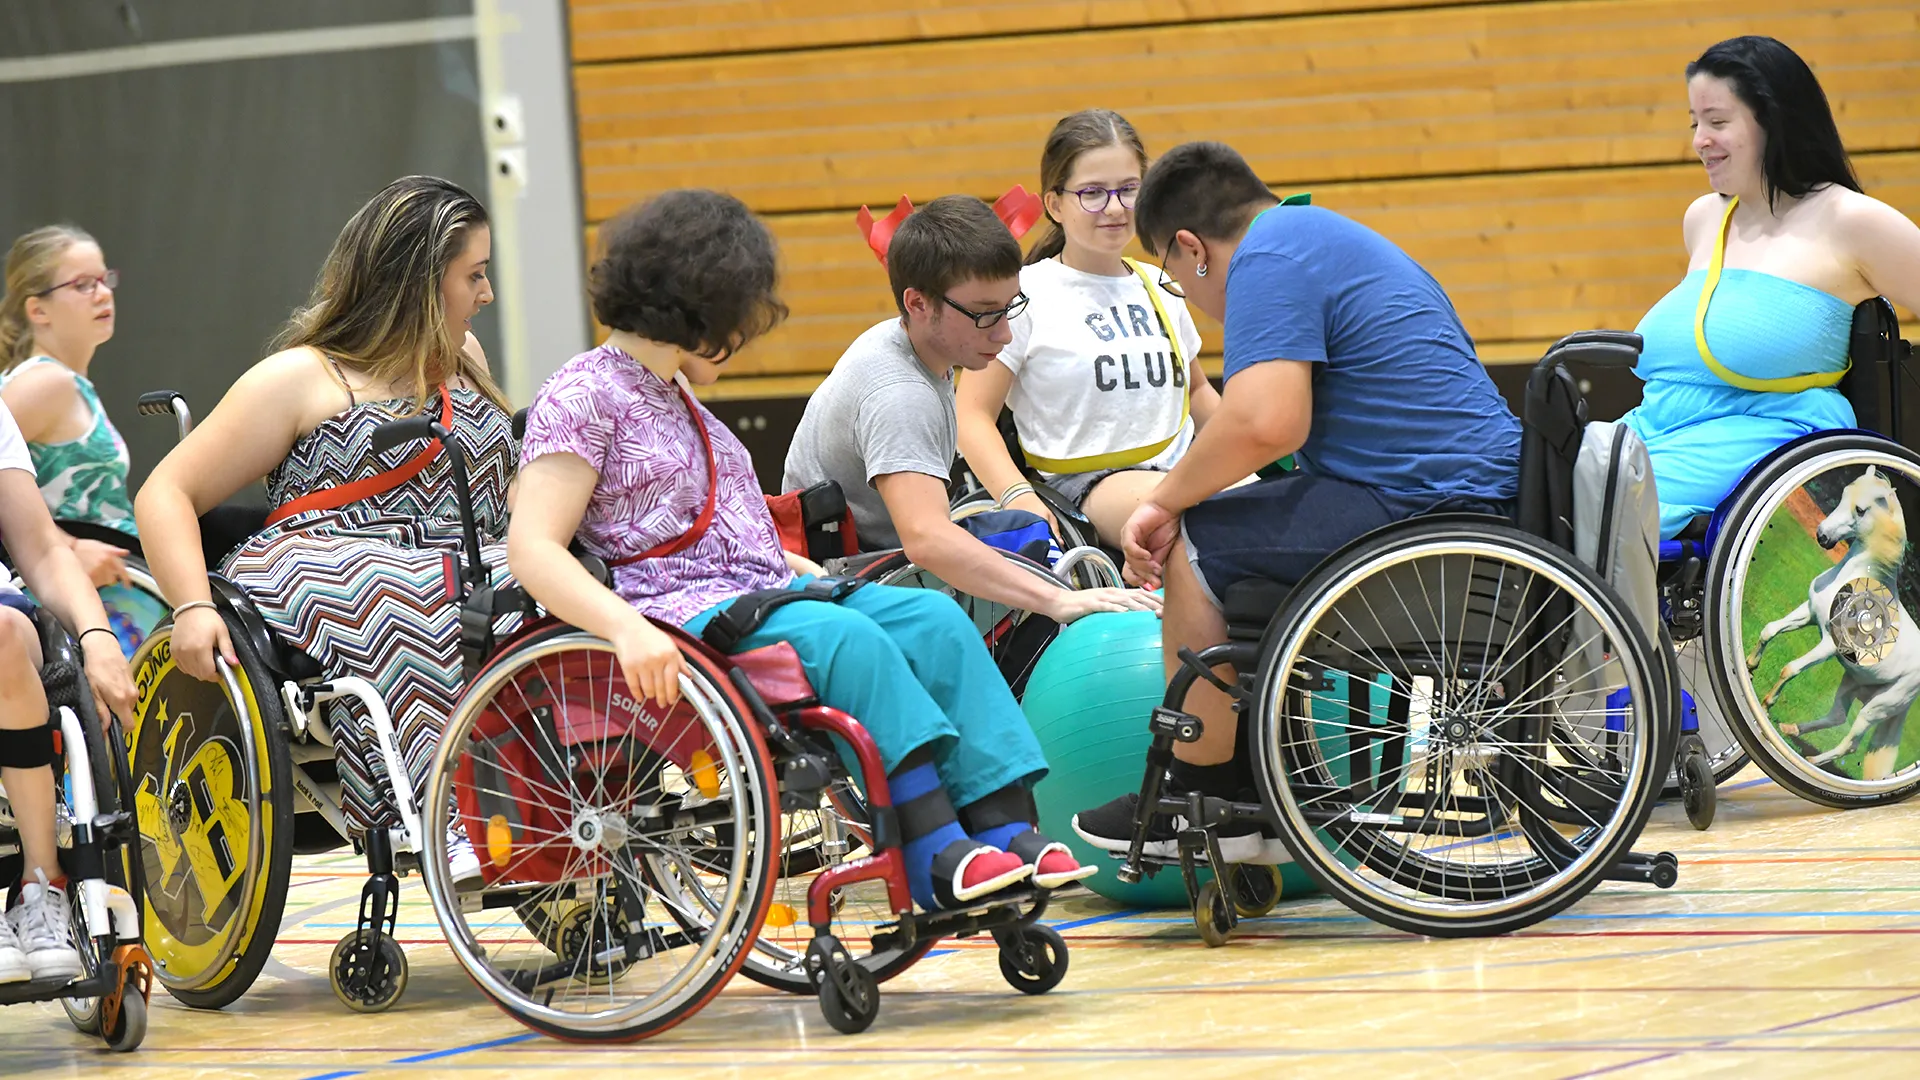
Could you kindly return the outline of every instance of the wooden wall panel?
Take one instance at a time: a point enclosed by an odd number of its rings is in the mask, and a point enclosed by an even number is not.
[[[1205,21],[1351,9],[1351,0],[1064,0],[919,0],[911,5],[898,0],[574,0],[570,7],[573,58],[580,63],[931,40]],[[1451,0],[1370,0],[1368,8],[1436,6]]]
[[[889,203],[904,191],[921,200],[955,189],[993,196],[1017,181],[1032,185],[1044,134],[1059,115],[1095,103],[1117,108],[1136,122],[1154,150],[1199,136],[1233,142],[1276,184],[1570,168],[1686,160],[1687,133],[1681,69],[1705,42],[1763,28],[1790,41],[1818,68],[1854,151],[1920,147],[1920,10],[1909,0],[1858,0],[1842,10],[1809,8],[1802,0],[1752,0],[1739,12],[1705,0],[1587,0],[1351,14],[579,67],[575,83],[588,218],[594,221],[655,190],[693,184],[728,188],[766,213]]]
[[[1315,202],[1349,215],[1390,237],[1435,274],[1452,298],[1475,339],[1495,362],[1523,356],[1501,343],[1535,343],[1588,327],[1632,328],[1648,307],[1676,283],[1686,270],[1679,223],[1686,205],[1706,189],[1698,166],[1658,166],[1630,169],[1334,185],[1314,189]],[[783,295],[794,312],[787,324],[730,362],[730,377],[824,372],[858,334],[893,311],[883,270],[861,241],[848,212],[779,216],[771,221],[782,252]],[[1920,153],[1863,156],[1856,164],[1868,191],[1920,219]],[[1207,354],[1220,351],[1220,327],[1198,316]]]

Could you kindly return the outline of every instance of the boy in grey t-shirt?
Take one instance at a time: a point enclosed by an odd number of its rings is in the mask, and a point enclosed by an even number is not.
[[[878,477],[899,472],[946,479],[956,455],[957,426],[951,373],[938,377],[917,357],[902,320],[890,319],[867,330],[854,341],[810,399],[787,456],[783,489],[795,491],[828,479],[839,481],[853,514],[858,537],[865,548],[876,549],[900,547],[900,540],[881,494],[872,484]]]
[[[782,488],[791,492],[829,479],[838,483],[852,508],[859,540],[866,549],[901,546],[910,560],[966,594],[1068,622],[1093,612],[1158,607],[1158,597],[1144,591],[1115,589],[1070,590],[1049,584],[1025,572],[950,520],[946,487],[958,447],[952,369],[980,370],[993,361],[1012,337],[1008,320],[1027,303],[1019,284],[1021,253],[1018,242],[984,202],[971,196],[945,196],[910,214],[893,236],[885,254],[891,289],[901,314],[866,331],[853,343],[808,403],[786,459]]]

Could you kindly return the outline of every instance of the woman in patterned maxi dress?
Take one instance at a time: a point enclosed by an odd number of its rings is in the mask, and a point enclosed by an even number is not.
[[[307,307],[295,315],[276,352],[242,376],[201,424],[157,467],[137,498],[136,511],[150,563],[175,608],[174,655],[182,670],[213,679],[215,653],[233,661],[226,629],[211,605],[197,516],[263,476],[275,511],[266,528],[234,549],[222,566],[284,640],[316,659],[329,677],[356,676],[377,686],[392,716],[399,748],[415,792],[424,790],[427,769],[459,689],[458,611],[453,602],[461,533],[450,455],[443,449],[410,477],[396,471],[423,453],[418,442],[375,454],[371,434],[384,421],[427,411],[444,419],[466,459],[485,561],[501,568],[507,503],[516,454],[507,413],[469,326],[472,316],[493,298],[485,276],[490,240],[485,211],[470,195],[442,179],[408,176],[381,191],[342,230]],[[336,700],[330,717],[342,782],[342,807],[356,830],[398,825],[391,788],[369,722]]]

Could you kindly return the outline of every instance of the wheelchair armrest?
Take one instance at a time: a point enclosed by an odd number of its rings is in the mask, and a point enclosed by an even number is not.
[[[847,512],[848,506],[844,493],[837,481],[825,480],[802,490],[799,496],[803,527],[809,529],[840,522]]]
[[[1098,535],[1095,528],[1082,511],[1075,507],[1059,492],[1048,484],[1035,480],[1033,486],[1035,494],[1055,517],[1059,522],[1071,524],[1082,531],[1082,536],[1090,538]]]

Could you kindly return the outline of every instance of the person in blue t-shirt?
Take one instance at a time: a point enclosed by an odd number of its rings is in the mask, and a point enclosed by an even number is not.
[[[1437,509],[1506,513],[1517,492],[1520,425],[1488,377],[1450,300],[1433,277],[1385,237],[1326,208],[1281,204],[1237,152],[1220,143],[1194,142],[1171,149],[1146,174],[1135,207],[1136,234],[1190,304],[1224,323],[1224,389],[1220,404],[1187,453],[1125,524],[1123,542],[1128,580],[1165,590],[1164,660],[1170,678],[1182,647],[1197,651],[1228,639],[1219,599],[1231,584],[1254,577],[1295,584],[1333,551],[1372,529]],[[1206,725],[1200,741],[1176,744],[1168,790],[1250,799],[1253,780],[1246,755],[1236,755],[1236,719],[1225,694],[1198,683],[1186,704]],[[1092,844],[1124,852],[1130,839],[1136,794],[1078,814],[1074,828]],[[1227,861],[1280,861],[1282,846],[1249,824],[1219,839]],[[1231,487],[1249,474],[1290,453],[1297,468],[1248,485]],[[1156,820],[1147,853],[1175,854],[1173,823]]]

